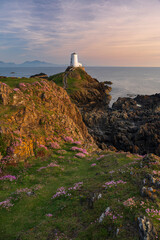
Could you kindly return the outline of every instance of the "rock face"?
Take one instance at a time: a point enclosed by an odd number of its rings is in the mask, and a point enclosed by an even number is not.
[[[48,75],[44,73],[38,73],[40,74],[36,74],[29,77],[32,78],[37,78],[44,79],[48,79]]]
[[[73,68],[68,68],[65,73],[65,80],[67,85],[66,89],[70,96],[73,102],[77,105],[81,112],[84,121],[90,133],[94,138],[99,146],[102,148],[108,148],[133,152],[141,154],[154,153],[160,156],[160,94],[157,94],[149,96],[138,96],[134,99],[130,98],[119,98],[113,105],[112,109],[108,107],[111,98],[109,94],[111,87],[107,86],[108,82],[101,83],[94,79],[81,68],[71,69]],[[59,82],[59,78],[57,82]]]
[[[108,102],[109,104],[111,98],[109,94],[110,90],[111,92],[111,87],[105,84],[107,83],[100,82],[96,79],[93,78],[89,75],[81,68],[67,68],[66,72],[65,73],[67,77],[66,78],[67,87],[66,89],[70,96],[73,101],[74,101],[81,111],[81,112],[88,111],[96,107],[96,108],[103,107],[101,106],[108,108]]]
[[[155,227],[154,229],[153,225],[149,219],[147,219],[144,215],[142,218],[142,216],[138,218],[138,223],[140,236],[140,240],[155,240],[156,238],[157,233],[156,232]]]
[[[90,111],[83,113],[83,117],[85,122],[88,127],[89,131],[94,137],[99,144],[105,143],[106,146],[113,146],[117,149],[127,151],[143,154],[150,153],[154,153],[160,156],[160,94],[156,94],[151,96],[138,96],[134,99],[126,98],[119,98],[113,105],[113,109],[94,109]]]
[[[1,112],[0,121],[0,152],[5,159],[7,158],[11,160],[23,160],[30,156],[35,155],[37,150],[36,150],[40,145],[47,146],[53,142],[57,142],[61,143],[66,135],[76,140],[81,141],[85,145],[94,144],[94,142],[83,122],[82,117],[77,107],[71,101],[65,90],[54,83],[46,80],[42,80],[38,79],[38,81],[31,84],[29,83],[20,83],[18,88],[13,89],[5,84],[0,82],[0,108]]]

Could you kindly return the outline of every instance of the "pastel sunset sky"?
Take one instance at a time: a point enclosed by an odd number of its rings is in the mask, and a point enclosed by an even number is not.
[[[69,63],[70,54],[75,51],[79,56],[79,61],[85,65],[96,66],[154,66],[160,67],[160,0],[6,0],[0,0],[0,61],[20,63],[24,61],[38,60],[61,64],[65,64]]]

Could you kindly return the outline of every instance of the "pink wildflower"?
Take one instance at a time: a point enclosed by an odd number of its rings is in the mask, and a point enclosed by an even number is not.
[[[79,145],[83,144],[79,141],[75,141],[74,144]]]
[[[76,147],[72,147],[71,150],[76,151],[82,152],[83,154],[87,154],[89,153],[85,150],[87,149],[84,149]]]
[[[113,180],[108,182],[107,182],[102,186],[106,188],[109,187],[109,188],[113,186],[117,186],[117,184],[125,184],[127,183],[122,180],[115,181]]]
[[[56,142],[51,142],[50,145],[51,148],[55,149],[59,149],[60,147],[58,143]]]
[[[0,202],[0,206],[7,209],[10,207],[11,207],[15,204],[13,204],[9,201],[12,199],[7,199],[4,201]]]
[[[16,180],[16,177],[11,175],[7,175],[2,177],[1,176],[0,180],[4,180],[9,179],[11,181]]]
[[[78,153],[74,156],[78,157],[83,158],[85,157],[85,154],[81,153]]]
[[[67,142],[73,143],[74,142],[73,138],[66,136],[68,137],[64,137],[64,140]]]
[[[63,187],[62,187],[58,189],[57,190],[56,194],[53,195],[52,198],[53,199],[66,194],[65,188]]]
[[[46,169],[48,167],[41,167],[36,171],[41,171],[42,169]]]
[[[45,215],[48,217],[52,217],[54,215],[50,213],[49,213]]]
[[[18,194],[26,192],[31,192],[33,190],[26,188],[22,189],[17,189],[16,192]]]
[[[51,163],[46,167],[58,167],[60,166],[55,163]]]
[[[19,87],[25,87],[27,86],[23,83],[19,83]]]
[[[39,144],[39,148],[45,148],[43,149],[47,150],[49,149],[45,146],[41,144],[40,146]]]
[[[134,202],[134,197],[132,198],[130,198],[123,202],[123,205],[127,207],[132,207],[136,205],[135,200]]]
[[[94,163],[90,165],[93,167],[96,166],[96,163]]]
[[[105,156],[106,155],[101,155],[95,160],[99,160]]]
[[[17,92],[20,91],[20,90],[21,89],[17,88],[12,89]]]

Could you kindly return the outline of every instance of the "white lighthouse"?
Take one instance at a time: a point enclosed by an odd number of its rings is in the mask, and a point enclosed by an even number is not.
[[[75,67],[82,67],[82,64],[78,62],[78,55],[76,53],[72,53],[71,56],[70,66]]]

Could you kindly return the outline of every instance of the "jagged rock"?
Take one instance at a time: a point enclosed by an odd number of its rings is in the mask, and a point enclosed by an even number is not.
[[[143,197],[147,197],[151,199],[152,200],[156,200],[157,195],[153,192],[155,192],[153,188],[151,187],[145,187],[143,186],[141,190],[141,196]]]
[[[132,99],[128,98],[119,98],[116,103],[114,103],[112,109],[105,109],[102,105],[86,111],[83,109],[82,113],[84,121],[88,128],[90,133],[95,139],[101,148],[102,143],[108,146],[112,145],[117,149],[141,154],[143,155],[147,153],[155,153],[156,155],[160,155],[160,116],[159,112],[155,111],[160,104],[160,94],[156,94],[147,97],[145,96],[140,96],[136,98]],[[147,99],[147,103],[146,103],[144,99]],[[138,106],[141,104],[141,107]]]
[[[37,78],[44,79],[48,79],[48,75],[44,73],[38,73],[40,74],[36,74],[29,77],[32,78]]]
[[[156,238],[157,233],[153,225],[150,220],[145,217],[146,216],[140,216],[142,217],[138,217],[138,223],[140,238],[140,240],[155,240]]]
[[[156,182],[156,178],[155,178],[150,174],[148,174],[147,177],[149,180],[151,184],[155,184]]]
[[[11,102],[11,98],[10,95],[13,91],[9,86],[4,83],[0,82],[0,104],[3,103],[1,104],[6,105],[10,103]]]

